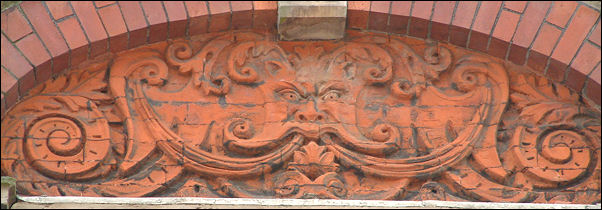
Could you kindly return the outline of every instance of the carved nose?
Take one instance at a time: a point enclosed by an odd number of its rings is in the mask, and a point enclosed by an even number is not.
[[[324,122],[326,117],[323,113],[317,112],[313,109],[309,109],[311,110],[304,111],[300,111],[296,113],[295,117],[297,121],[302,122]]]

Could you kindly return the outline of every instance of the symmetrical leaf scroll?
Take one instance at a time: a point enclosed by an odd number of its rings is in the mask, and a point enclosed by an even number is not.
[[[600,203],[600,113],[579,102],[579,95],[562,86],[533,75],[522,73],[519,68],[491,58],[433,42],[370,34],[350,35],[343,41],[278,42],[267,36],[249,31],[238,31],[159,43],[105,58],[41,84],[10,110],[2,122],[2,174],[18,178],[18,193],[29,195],[137,196],[168,196],[416,200],[432,199],[462,201]]]

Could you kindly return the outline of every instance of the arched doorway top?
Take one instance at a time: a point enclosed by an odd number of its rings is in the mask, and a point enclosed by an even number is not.
[[[599,93],[600,52],[600,12],[583,3],[489,2],[349,2],[346,35],[342,40],[286,42],[276,38],[277,2],[118,2],[112,1],[74,2],[25,2],[2,13],[2,29],[2,173],[17,178],[21,193],[35,195],[257,197],[324,198],[346,199],[451,200],[554,203],[558,202],[599,203],[600,171],[600,118]]]

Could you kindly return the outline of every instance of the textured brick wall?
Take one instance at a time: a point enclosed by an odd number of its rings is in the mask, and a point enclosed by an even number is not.
[[[48,79],[54,74],[76,66],[87,59],[108,52],[118,52],[143,45],[180,37],[192,36],[203,33],[250,28],[275,30],[277,11],[277,2],[273,1],[260,2],[246,1],[164,1],[91,1],[87,2],[71,1],[44,1],[42,2],[23,2],[2,12],[2,54],[2,74],[1,95],[2,115],[34,86]]]
[[[264,2],[252,1],[195,1],[133,2],[129,1],[59,2],[23,2],[2,12],[2,29],[1,46],[2,70],[1,97],[2,115],[35,85],[41,83],[57,73],[76,66],[87,59],[108,52],[117,52],[147,44],[174,38],[190,36],[210,32],[252,28],[275,30],[277,15],[277,3],[273,1]],[[435,39],[509,60],[520,65],[527,65],[540,74],[565,84],[583,95],[587,99],[600,105],[600,11],[580,2],[462,2],[450,1],[432,2],[349,1],[347,28],[387,32],[393,34]]]
[[[600,99],[600,10],[580,2],[512,1],[463,2],[451,1],[404,1],[349,1],[348,28],[374,30],[423,38],[429,38],[489,54],[512,62],[519,65],[527,65],[540,74],[568,86],[599,105]]]

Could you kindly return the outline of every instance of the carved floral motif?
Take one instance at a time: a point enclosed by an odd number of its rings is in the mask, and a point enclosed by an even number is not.
[[[18,178],[18,192],[29,195],[140,196],[174,196],[420,200],[425,199],[512,202],[545,202],[591,203],[600,202],[600,112],[583,105],[576,94],[547,80],[513,70],[496,60],[429,42],[410,45],[397,38],[374,35],[352,35],[344,42],[276,42],[265,36],[252,32],[233,32],[148,46],[92,63],[42,84],[12,109],[2,121],[2,174]]]

